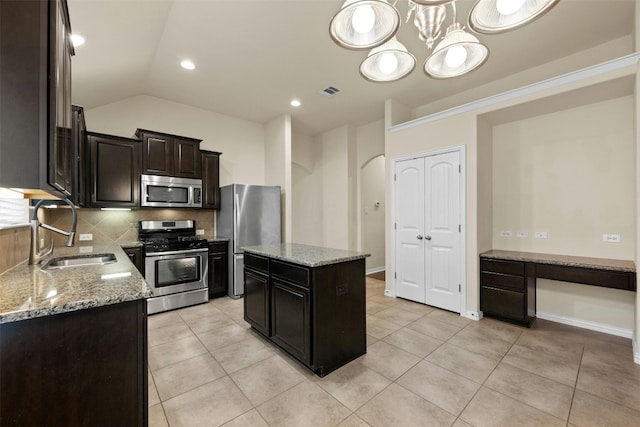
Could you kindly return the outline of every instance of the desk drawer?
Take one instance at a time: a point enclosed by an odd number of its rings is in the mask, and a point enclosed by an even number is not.
[[[481,286],[481,310],[486,313],[521,321],[525,321],[527,312],[524,293],[517,292],[489,287]]]
[[[486,271],[506,274],[515,275],[525,275],[525,263],[520,261],[516,261],[498,260],[493,259],[481,258],[480,261],[480,267],[481,271]]]
[[[270,266],[272,275],[286,280],[292,283],[300,285],[308,288],[310,285],[310,271],[308,268],[278,261],[271,260]]]
[[[488,286],[510,290],[524,292],[525,288],[525,277],[505,274],[482,271],[481,274],[481,286]]]
[[[252,254],[246,253],[244,255],[244,266],[251,269],[267,274],[269,273],[269,259],[264,257]]]

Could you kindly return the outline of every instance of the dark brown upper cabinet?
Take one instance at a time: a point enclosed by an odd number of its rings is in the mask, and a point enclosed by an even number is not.
[[[70,198],[75,205],[84,206],[87,204],[86,197],[86,179],[88,171],[86,160],[86,125],[83,107],[74,105],[72,107],[72,130],[71,137],[72,143],[73,161],[77,163],[77,168],[72,168],[72,186],[73,190]]]
[[[69,197],[74,193],[73,176],[78,163],[72,146],[71,57],[74,53],[70,39],[71,29],[66,0],[0,1],[0,63],[2,67],[2,78],[0,82],[0,156],[0,187],[7,187],[43,190],[59,197]]]
[[[87,137],[89,165],[90,174],[88,187],[89,193],[87,198],[89,202],[89,207],[139,207],[140,171],[140,141],[132,139],[90,132],[87,132]]]
[[[219,158],[221,153],[217,152],[201,150],[202,160],[202,174],[204,198],[202,207],[206,209],[219,209],[220,207],[219,172]]]
[[[201,155],[199,147],[201,140],[142,129],[137,129],[135,135],[142,141],[142,174],[160,175],[199,179],[202,177],[201,162]]]

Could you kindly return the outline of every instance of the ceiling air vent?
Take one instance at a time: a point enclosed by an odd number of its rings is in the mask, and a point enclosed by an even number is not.
[[[328,86],[320,91],[320,94],[327,97],[331,97],[335,95],[340,92],[340,89],[337,88],[332,86]]]

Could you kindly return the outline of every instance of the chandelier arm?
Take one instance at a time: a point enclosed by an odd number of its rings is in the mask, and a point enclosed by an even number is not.
[[[408,23],[411,17],[412,11],[413,13],[416,9],[417,5],[410,0],[407,0],[408,4],[408,10],[406,19],[405,24]]]
[[[455,0],[450,3],[452,10],[452,16],[453,22],[451,23],[455,24],[457,21],[457,15],[456,2]]]

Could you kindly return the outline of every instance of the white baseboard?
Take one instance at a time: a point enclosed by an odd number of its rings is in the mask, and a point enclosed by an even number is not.
[[[385,289],[384,294],[385,296],[390,297],[394,297],[395,299],[395,295],[393,291],[388,289]]]
[[[371,274],[385,271],[385,266],[381,266],[383,267],[376,267],[369,269],[366,270],[366,275],[367,275]]]
[[[632,345],[633,351],[634,363],[639,364],[640,364],[640,350],[638,347],[637,340],[636,342],[635,335],[632,339]]]
[[[633,332],[632,330],[613,327],[608,325],[562,316],[538,311],[536,315],[538,318],[568,325],[591,330],[621,337],[632,339],[633,337]],[[637,353],[634,350],[634,358]]]
[[[462,314],[461,315],[461,316],[472,320],[476,320],[477,321],[482,319],[483,317],[483,313],[480,311],[466,311],[466,313]]]

